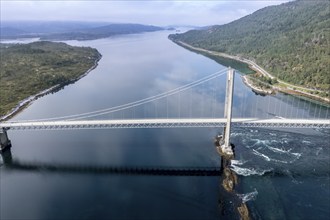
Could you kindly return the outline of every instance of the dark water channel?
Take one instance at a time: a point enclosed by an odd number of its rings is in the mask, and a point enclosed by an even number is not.
[[[165,176],[116,174],[104,172],[64,170],[50,171],[41,165],[83,167],[149,167],[219,167],[221,162],[213,143],[213,139],[223,128],[172,128],[170,129],[145,129],[38,131],[29,130],[17,131],[7,131],[13,146],[11,150],[13,161],[33,165],[38,169],[28,170],[7,168],[1,160],[0,175],[0,219],[225,219],[219,210],[219,203],[224,199],[220,193],[220,176]],[[72,41],[66,42],[72,45],[90,46],[98,49],[103,56],[97,68],[80,80],[55,93],[40,98],[11,120],[24,120],[57,117],[99,110],[146,98],[181,86],[227,68],[210,59],[182,48],[167,39],[169,31],[124,36],[90,41]],[[232,141],[236,146],[236,158],[232,168],[239,176],[239,187],[235,192],[246,202],[254,219],[328,219],[330,212],[330,139],[328,130],[296,129],[243,129],[233,128]],[[223,108],[226,76],[222,75],[215,79],[175,95],[136,108],[96,117],[98,118],[211,117],[223,117]],[[255,94],[243,84],[239,74],[236,74],[233,117],[268,117],[319,118],[330,117],[329,107],[281,94],[265,97]]]

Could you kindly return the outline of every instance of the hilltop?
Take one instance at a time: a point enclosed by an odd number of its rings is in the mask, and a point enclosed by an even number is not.
[[[329,72],[330,62],[330,5],[329,1],[294,1],[275,6],[266,7],[240,19],[224,25],[216,25],[200,30],[192,30],[182,34],[178,34],[170,35],[169,38],[177,42],[183,42],[195,47],[240,57],[254,61],[280,80],[304,87],[326,91],[330,90],[330,76]],[[322,93],[324,97],[330,94]]]

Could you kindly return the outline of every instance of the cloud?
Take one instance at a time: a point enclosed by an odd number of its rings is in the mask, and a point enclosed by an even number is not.
[[[11,1],[1,0],[0,15],[0,20],[63,20],[96,21],[131,23],[138,23],[158,25],[169,25],[176,24],[180,25],[185,24],[202,26],[216,24],[224,24],[253,12],[263,7],[270,5],[279,4],[286,1],[191,1],[99,1],[76,0],[66,1]]]

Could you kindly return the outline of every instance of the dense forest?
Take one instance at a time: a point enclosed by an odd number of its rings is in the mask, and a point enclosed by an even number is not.
[[[290,2],[275,6],[269,6],[228,24],[212,26],[202,30],[192,30],[182,34],[169,35],[170,39],[187,43],[193,46],[215,51],[243,57],[255,61],[266,70],[275,76],[284,81],[298,85],[325,90],[330,90],[330,76],[329,72],[330,66],[330,4],[328,0],[320,1],[309,1],[297,0],[299,1]]]
[[[75,47],[62,43],[40,41],[28,44],[0,44],[0,53],[1,57],[0,62],[0,98],[1,102],[0,109],[0,116],[4,115],[13,108],[21,101],[44,90],[56,85],[66,85],[82,75],[88,70],[95,65],[101,56],[97,50],[89,47]]]

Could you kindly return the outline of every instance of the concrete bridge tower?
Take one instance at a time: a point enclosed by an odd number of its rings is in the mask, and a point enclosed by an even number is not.
[[[230,141],[231,124],[232,114],[233,93],[234,91],[234,79],[235,73],[233,69],[229,67],[227,76],[226,87],[226,92],[225,107],[224,116],[227,120],[226,121],[226,126],[225,126],[223,134],[219,141],[219,145],[218,150],[220,154],[226,156],[230,157],[234,156],[234,154]]]

